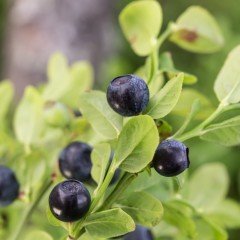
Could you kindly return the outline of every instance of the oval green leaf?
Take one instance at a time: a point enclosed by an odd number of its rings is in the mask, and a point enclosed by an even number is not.
[[[157,225],[161,220],[163,215],[163,208],[161,202],[150,194],[143,192],[134,192],[128,196],[124,196],[124,198],[119,200],[116,204],[132,217],[135,222],[144,226],[149,227],[153,227]]]
[[[157,119],[161,118],[165,116],[170,113],[177,103],[181,93],[182,89],[184,74],[180,73],[175,77],[167,82],[163,88],[155,95],[150,99],[149,103],[145,112],[147,114],[151,116],[152,118]]]
[[[160,4],[156,1],[149,1],[143,0],[141,1],[135,1],[126,6],[121,13],[119,19],[121,27],[125,36],[131,45],[135,53],[141,56],[145,56],[150,54],[155,46],[157,41],[157,37],[160,31],[162,23],[162,10]]]
[[[213,16],[209,12],[203,8],[199,6],[190,7],[177,19],[174,32],[170,39],[172,41],[182,48],[189,51],[199,53],[210,53],[214,52],[218,50],[223,46],[224,42],[223,36],[217,23]]]
[[[117,209],[113,209],[100,212],[94,213],[87,217],[86,222],[84,223],[86,231],[91,237],[106,238],[111,238],[123,235],[134,230],[135,226],[134,222],[130,216],[122,210],[119,208],[115,208]]]
[[[151,117],[144,115],[146,116],[139,116],[131,118],[125,125],[119,136],[114,158],[116,165],[128,172],[135,173],[140,171],[146,167],[152,160],[156,149],[159,142],[159,137],[157,128],[154,121]]]
[[[98,91],[92,91],[90,92],[82,93],[80,97],[80,110],[85,118],[87,119],[92,126],[94,130],[100,134],[107,139],[116,139],[122,127],[123,118],[118,114],[111,109],[107,101],[105,93]]]

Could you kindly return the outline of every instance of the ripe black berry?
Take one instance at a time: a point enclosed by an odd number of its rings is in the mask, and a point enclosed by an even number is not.
[[[19,188],[20,186],[13,171],[10,169],[6,167],[2,166],[0,166],[0,206],[6,206],[12,203],[18,196],[19,192]]]
[[[84,143],[80,142],[71,142],[61,153],[59,159],[59,167],[62,174],[62,175],[68,179],[75,179],[81,181],[86,181],[90,179],[91,177],[91,172],[92,164],[90,156],[91,154],[92,148],[88,145]]]
[[[126,75],[124,76],[120,76],[112,80],[107,90],[107,99],[110,106],[118,113],[123,116],[132,116],[139,115],[146,107],[149,101],[149,92],[147,84],[140,78],[134,75]]]
[[[152,234],[150,230],[147,228],[143,227],[139,225],[136,225],[136,229],[132,232],[129,233],[124,236],[124,240],[152,240],[154,239]]]
[[[77,221],[85,215],[89,209],[91,201],[91,197],[88,191],[82,183],[76,180],[68,180],[63,182],[62,182],[55,186],[50,194],[49,199],[49,203],[50,209],[54,216],[61,221],[66,222],[70,222]]]
[[[161,175],[168,177],[175,176],[181,173],[189,167],[190,163],[188,156],[188,148],[182,143],[175,140],[166,140],[159,144],[159,145],[155,153],[153,160],[153,165],[156,171]]]

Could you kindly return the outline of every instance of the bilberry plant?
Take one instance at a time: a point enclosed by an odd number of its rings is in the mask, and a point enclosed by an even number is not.
[[[191,159],[191,150],[185,141],[196,137],[225,146],[235,146],[240,144],[240,118],[235,110],[239,109],[240,95],[240,80],[239,76],[240,46],[235,47],[229,55],[214,84],[214,89],[220,105],[214,110],[203,95],[191,87],[198,80],[194,75],[177,70],[169,53],[161,52],[162,44],[168,39],[185,50],[196,53],[213,53],[221,48],[224,42],[219,26],[211,14],[200,6],[189,7],[175,22],[170,22],[165,30],[161,32],[163,14],[160,4],[154,0],[133,1],[123,9],[118,20],[126,38],[137,55],[145,59],[144,65],[131,74],[123,73],[110,81],[106,92],[92,90],[93,80],[93,71],[89,62],[81,61],[69,66],[65,57],[59,53],[54,54],[49,61],[47,72],[48,82],[40,88],[30,86],[26,88],[23,96],[13,114],[13,130],[7,117],[13,96],[13,87],[9,81],[3,81],[0,85],[1,100],[0,121],[0,153],[5,163],[13,170],[0,166],[0,238],[9,240],[32,239],[50,240],[55,239],[82,240],[99,240],[116,238],[129,239],[163,239],[228,239],[226,229],[240,226],[240,211],[237,203],[225,197],[228,187],[228,177],[224,165],[217,163],[205,164],[189,176],[187,170]],[[180,112],[186,118],[179,129],[172,128],[168,117]],[[182,110],[191,104],[187,111]],[[76,116],[76,109],[81,113]]]

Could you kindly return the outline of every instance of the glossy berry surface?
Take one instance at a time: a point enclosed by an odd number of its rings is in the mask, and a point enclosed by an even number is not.
[[[92,148],[88,145],[84,143],[80,142],[72,142],[65,148],[63,150],[60,155],[59,160],[59,167],[62,174],[62,175],[68,179],[75,179],[81,181],[86,181],[90,179],[91,177],[91,172],[92,164],[90,156],[91,154]]]
[[[147,228],[143,227],[139,225],[136,225],[136,229],[132,232],[129,233],[125,235],[123,239],[126,240],[152,240],[154,239],[152,234],[151,231]]]
[[[140,78],[134,75],[127,75],[121,76],[113,79],[108,87],[107,92],[107,100],[112,109],[118,113],[123,116],[132,116],[139,115],[146,107],[149,101],[149,92],[147,84]]]
[[[189,167],[190,163],[188,156],[188,148],[182,143],[175,140],[166,140],[159,144],[159,145],[155,153],[153,160],[153,165],[156,171],[161,175],[168,177],[175,176],[181,173]]]
[[[0,166],[0,206],[6,206],[12,203],[18,196],[19,192],[19,188],[20,186],[13,171],[10,169],[6,167],[2,166]]]
[[[56,185],[50,194],[49,199],[49,203],[50,209],[52,213],[55,217],[61,221],[66,222],[73,222],[78,220],[82,218],[86,214],[89,209],[91,201],[91,197],[88,191],[82,183],[76,180],[67,180]]]

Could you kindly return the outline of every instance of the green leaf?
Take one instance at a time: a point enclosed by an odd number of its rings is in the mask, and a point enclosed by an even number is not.
[[[66,57],[60,53],[56,53],[52,55],[49,61],[48,68],[48,83],[45,88],[43,92],[43,96],[45,100],[56,101],[60,101],[64,103],[73,108],[77,108],[79,100],[80,94],[84,91],[88,90],[92,87],[93,79],[93,71],[92,67],[89,63],[85,61],[77,62],[70,67],[69,68],[68,63]]]
[[[161,54],[159,58],[160,66],[160,68],[161,72],[165,72],[170,80],[172,78],[175,76],[181,72],[183,72],[178,70],[177,70],[174,65],[171,53],[167,52],[165,52]],[[184,76],[183,83],[186,84],[191,85],[196,83],[198,79],[197,78],[196,76],[188,73],[184,72]]]
[[[214,52],[218,50],[223,46],[224,42],[223,36],[217,23],[213,16],[209,12],[203,8],[199,6],[191,6],[176,20],[175,30],[170,39],[172,41],[182,48],[189,51],[199,53],[210,53]]]
[[[110,145],[106,143],[102,143],[95,146],[94,149],[91,154],[91,159],[93,166],[92,165],[91,176],[98,184],[99,187],[102,183],[106,175],[106,172],[109,165],[109,161],[111,153],[111,149]]]
[[[44,90],[43,94],[43,98],[46,100],[57,101],[61,99],[61,98],[65,93],[71,80],[71,76],[68,67],[67,58],[66,60],[65,56],[60,53],[56,53],[51,56],[51,57],[48,64],[48,73],[47,71],[48,77],[48,81],[49,81]]]
[[[35,239],[37,240],[37,239],[41,240],[39,239],[44,240],[53,240],[52,236],[47,233],[43,231],[37,230],[33,230],[35,231],[32,231],[25,236],[24,239],[25,240],[31,240]]]
[[[240,71],[239,67],[240,61],[240,45],[239,45],[233,49],[228,56],[215,82],[214,89],[219,101],[223,101],[223,100],[227,103],[236,103],[240,101]]]
[[[226,146],[235,146],[240,144],[240,117],[238,116],[236,117],[235,117],[219,123],[213,124],[208,127],[204,130],[203,131],[203,135],[200,137],[204,140],[212,142]]]
[[[183,78],[184,74],[178,74],[178,75],[166,83],[166,84],[159,93],[158,93],[150,99],[149,103],[145,112],[149,115],[155,119],[158,119],[163,117],[170,113],[171,111],[177,103],[180,96],[182,90]]]
[[[196,228],[195,224],[193,220],[193,216],[192,209],[190,208],[185,204],[180,201],[176,200],[174,201],[166,202],[164,205],[164,220],[168,223],[178,228],[184,235],[189,237],[191,239],[195,239],[196,235]]]
[[[141,0],[143,1],[135,1],[126,6],[121,13],[119,19],[121,27],[125,36],[131,45],[135,53],[141,56],[145,56],[150,54],[156,45],[157,41],[157,37],[160,31],[162,23],[162,11],[161,7],[157,1],[147,1]]]
[[[93,237],[104,238],[110,238],[120,236],[132,231],[136,228],[134,222],[130,216],[122,210],[118,208],[115,209],[113,209],[95,213],[91,214],[86,220],[85,224],[85,228],[88,234]]]
[[[94,79],[93,73],[93,69],[90,63],[86,61],[80,61],[82,62],[77,62],[72,65],[70,69],[71,79],[71,80],[64,94],[61,99],[62,102],[73,108],[77,108],[78,107],[80,94],[83,92],[91,89],[93,84],[93,77]]]
[[[197,218],[195,221],[198,235],[197,233],[197,235],[195,239],[198,240],[220,240],[226,240],[228,239],[226,231],[217,225],[215,224],[205,217],[203,218]]]
[[[206,164],[197,169],[190,179],[188,185],[186,185],[187,189],[187,193],[184,197],[194,206],[201,211],[209,212],[218,204],[223,200],[227,193],[229,182],[227,171],[224,165],[219,163],[209,163],[211,164]]]
[[[22,99],[19,104],[14,117],[14,127],[16,135],[18,140],[23,143],[27,146],[37,141],[41,132],[42,128],[43,120],[43,101],[40,95],[36,89],[32,87],[27,87],[25,90],[24,95]]]
[[[156,149],[159,142],[159,138],[157,129],[155,124],[152,118],[146,115],[144,116],[139,116],[131,118],[125,125],[119,136],[117,146],[114,157],[116,165],[121,167],[124,170],[128,172],[135,173],[140,171],[146,167],[152,160]]]
[[[201,105],[201,109],[203,109],[203,111],[201,111],[194,117],[197,119],[204,119],[210,115],[213,111],[214,109],[210,101],[203,95],[197,91],[189,88],[181,90],[183,91],[180,97],[178,102],[171,113],[184,117],[190,113],[192,107],[192,103],[197,99],[199,100]]]
[[[150,194],[143,192],[134,192],[128,196],[124,196],[124,198],[117,201],[117,206],[118,206],[123,209],[126,213],[130,215],[136,223],[140,224],[147,227],[151,227],[155,226],[161,221],[163,214],[163,208],[161,202]]]
[[[97,132],[107,139],[112,139],[117,138],[118,135],[122,127],[123,118],[112,110],[109,105],[106,98],[106,94],[102,92],[98,91],[92,91],[88,93],[82,93],[80,97],[80,109],[83,115],[90,123],[95,131]]]
[[[134,192],[141,192],[143,191],[148,193],[164,202],[169,200],[172,196],[172,180],[169,178],[164,177],[159,175],[156,171],[152,171],[150,177],[149,174],[145,171],[140,173],[139,173],[137,178],[130,184],[126,190],[126,195],[130,194]],[[159,191],[159,186],[161,186],[161,191]]]
[[[215,222],[216,224],[226,228],[239,228],[240,226],[240,205],[236,202],[230,199],[226,199],[216,206],[212,213],[210,213],[207,217],[211,219],[211,221]]]
[[[0,119],[6,118],[5,117],[9,110],[10,105],[13,99],[14,91],[13,86],[11,82],[7,80],[5,80],[0,83],[0,100],[1,104],[0,113]]]

